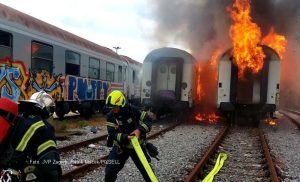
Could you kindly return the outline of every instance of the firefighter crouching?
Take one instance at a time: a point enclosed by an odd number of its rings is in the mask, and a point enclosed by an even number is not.
[[[60,181],[61,175],[61,168],[59,164],[60,160],[55,138],[53,127],[45,120],[53,113],[55,104],[52,97],[42,90],[32,95],[29,100],[20,101],[19,106],[15,102],[5,98],[0,98],[0,125],[5,127],[5,135],[1,130],[0,145],[1,145],[0,152],[0,181],[20,181],[47,181],[55,182]],[[19,109],[18,117],[17,114]]]
[[[146,112],[141,112],[137,107],[127,104],[124,96],[121,91],[115,90],[109,94],[106,100],[107,107],[111,107],[111,111],[106,115],[107,123],[107,128],[109,137],[108,140],[108,146],[110,142],[114,144],[109,154],[108,159],[107,165],[105,171],[105,182],[112,182],[116,181],[117,175],[119,171],[123,168],[125,163],[130,156],[137,167],[141,173],[145,181],[151,181],[130,142],[130,140],[133,136],[137,136],[148,161],[150,163],[150,158],[146,152],[143,142],[145,141],[146,135],[151,129],[151,119]]]

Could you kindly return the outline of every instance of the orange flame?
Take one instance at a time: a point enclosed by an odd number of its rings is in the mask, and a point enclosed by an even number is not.
[[[285,37],[276,33],[274,30],[274,27],[272,27],[267,35],[263,38],[262,43],[274,49],[279,55],[280,59],[282,59],[284,54],[286,45],[287,45],[287,41]]]
[[[225,46],[221,45],[220,46],[219,45],[215,51],[214,49],[214,53],[213,51],[210,61],[210,65],[211,65],[213,69],[217,70],[218,68],[217,61],[221,54],[223,53],[224,49]],[[217,71],[214,71],[213,74],[215,81],[219,80],[218,79]]]
[[[196,68],[196,94],[199,101],[202,99],[200,98],[204,96],[203,88],[202,87],[200,75],[202,70],[200,64],[198,64]]]
[[[210,123],[216,123],[218,121],[219,117],[219,115],[218,117],[215,113],[207,114],[202,114],[198,113],[195,117],[196,120],[201,122],[206,121],[208,121]]]
[[[276,126],[277,124],[277,120],[276,119],[268,118],[264,120],[266,124],[270,125],[271,126]]]
[[[256,24],[252,22],[252,18],[250,16],[250,0],[235,0],[233,7],[229,9],[231,17],[233,21],[233,25],[231,25],[229,33],[233,44],[232,54],[238,66],[239,70],[239,77],[242,77],[244,72],[248,69],[253,73],[258,73],[262,69],[263,65],[263,61],[265,57],[262,47],[258,45],[261,39],[261,33],[260,29]]]

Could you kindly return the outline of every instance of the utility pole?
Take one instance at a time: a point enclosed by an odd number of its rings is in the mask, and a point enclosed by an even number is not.
[[[114,48],[116,53],[118,54],[118,50],[122,48],[118,46],[116,47],[112,47]]]

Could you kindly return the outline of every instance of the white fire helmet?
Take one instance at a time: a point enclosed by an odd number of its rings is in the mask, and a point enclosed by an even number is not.
[[[41,109],[42,110],[46,110],[48,112],[49,116],[54,113],[55,106],[55,102],[53,98],[48,94],[44,91],[40,91],[35,93],[34,93],[27,102],[35,103],[35,107],[37,107]]]

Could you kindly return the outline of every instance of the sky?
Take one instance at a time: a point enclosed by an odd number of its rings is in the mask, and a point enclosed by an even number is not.
[[[148,11],[146,2],[139,0],[57,0],[45,1],[39,0],[0,0],[0,3],[4,4],[39,19],[93,42],[100,45],[114,50],[114,47],[122,47],[118,51],[119,54],[128,56],[137,61],[142,62],[148,53],[154,48],[150,41],[155,27],[155,20],[151,19],[151,13]]]

